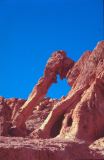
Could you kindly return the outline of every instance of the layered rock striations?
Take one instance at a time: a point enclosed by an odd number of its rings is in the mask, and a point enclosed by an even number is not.
[[[67,57],[65,51],[58,51],[53,54],[48,61],[45,68],[43,76],[38,82],[29,96],[27,100],[17,99],[16,98],[6,99],[0,96],[0,136],[8,136],[8,139],[1,137],[0,154],[3,160],[4,160],[6,154],[8,154],[8,160],[12,159],[15,160],[16,154],[13,152],[18,151],[18,154],[24,154],[22,158],[23,160],[25,156],[24,152],[28,149],[25,144],[27,142],[29,149],[27,153],[31,158],[29,159],[43,160],[42,154],[44,155],[46,160],[56,159],[59,158],[60,160],[64,158],[66,160],[79,158],[87,158],[93,159],[104,158],[104,148],[103,144],[104,130],[104,41],[102,41],[97,44],[96,48],[92,51],[86,51],[78,61],[76,62]],[[71,89],[67,95],[67,96],[60,99],[53,99],[46,97],[47,92],[49,88],[52,84],[57,82],[57,74],[59,74],[61,79],[66,78],[68,83],[71,87]],[[11,144],[6,147],[5,143],[11,139]],[[29,137],[27,138],[21,138],[23,145],[22,145],[18,136],[23,137]],[[39,144],[37,148],[31,145],[32,141],[34,145]],[[84,155],[81,157],[81,152],[83,149]],[[41,139],[38,144],[38,140],[34,142],[37,138]],[[12,136],[16,136],[16,138],[11,138]],[[47,150],[47,144],[50,147]],[[21,160],[20,156],[18,155],[19,159],[17,160]],[[81,147],[77,151],[77,147]],[[19,150],[22,147],[21,153]],[[78,154],[79,151],[80,157]]]

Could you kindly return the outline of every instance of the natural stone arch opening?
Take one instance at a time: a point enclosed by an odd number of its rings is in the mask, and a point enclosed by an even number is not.
[[[70,89],[71,91],[71,85],[70,87],[67,81],[68,80],[64,78],[63,80],[59,78],[61,77],[58,75],[57,76],[57,83],[53,83],[48,90],[47,95],[47,97],[60,99],[62,96],[66,96],[69,91]]]
[[[60,77],[61,76],[57,75],[57,83],[53,83],[50,87],[48,91],[47,96],[51,98],[58,98],[56,99],[64,98],[67,94],[69,91],[70,89],[71,91],[71,85],[70,87],[67,81],[67,79],[60,79]],[[50,138],[53,138],[59,135],[63,124],[62,124],[64,120],[65,116],[64,114],[63,114],[59,116],[58,120],[56,120],[56,121],[52,127],[50,133]],[[71,126],[72,124],[72,118],[70,117],[67,122],[67,126]]]
[[[57,81],[57,75],[59,75],[61,80],[67,77],[67,74],[69,70],[73,67],[74,63],[74,61],[67,57],[65,52],[63,51],[57,51],[53,53],[51,57],[48,61],[45,68],[43,76],[40,78],[38,82],[33,89],[27,100],[21,108],[19,109],[14,118],[12,121],[12,126],[18,128],[22,128],[22,127],[26,121],[29,116],[30,116],[34,109],[34,107],[38,105],[43,99],[46,95],[51,85]],[[48,118],[52,119],[51,114],[52,112],[52,117],[54,113],[58,111],[55,111],[58,110],[58,108],[59,107],[55,107],[56,103],[53,108],[54,111],[51,111],[48,117]],[[63,109],[57,116],[52,123],[56,123],[55,122],[58,118],[59,117],[63,114],[65,109]],[[44,122],[40,129],[45,127],[47,130],[47,124],[46,125],[46,126],[44,125],[46,122],[45,121],[49,120],[50,119],[46,119]],[[61,84],[61,88],[60,92],[62,89],[62,87],[65,91],[65,88],[68,88],[68,90],[65,92],[68,93],[70,87],[64,87],[63,88]],[[52,125],[48,124],[50,125],[50,129],[48,129],[49,133],[50,131],[50,130],[53,125],[51,124]],[[48,136],[48,133],[45,133],[46,136]],[[63,98],[62,97],[63,100],[67,97]],[[67,86],[69,85],[66,82]],[[61,102],[59,99],[59,103]],[[56,110],[54,109],[56,108]],[[63,93],[62,94],[63,96]],[[60,110],[60,107],[59,109]]]

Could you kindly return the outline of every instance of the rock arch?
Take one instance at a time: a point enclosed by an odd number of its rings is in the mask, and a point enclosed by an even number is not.
[[[65,52],[63,51],[58,51],[53,53],[51,58],[48,61],[45,68],[43,77],[41,78],[40,79],[37,84],[34,88],[32,92],[29,96],[27,101],[25,103],[19,110],[15,116],[12,122],[12,124],[18,128],[19,128],[24,124],[26,120],[32,112],[34,107],[44,98],[48,90],[52,83],[54,83],[58,80],[56,78],[57,74],[59,74],[61,79],[65,78],[67,73],[72,67],[74,65],[74,61],[67,57]]]
[[[43,98],[45,96],[50,85],[56,81],[56,75],[59,74],[61,78],[67,78],[69,83],[72,87],[71,91],[68,94],[66,98],[56,103],[43,123],[39,129],[39,130],[35,131],[31,134],[32,136],[36,135],[42,138],[50,138],[52,135],[52,130],[57,123],[59,118],[65,115],[62,119],[62,126],[54,136],[57,136],[65,138],[77,138],[82,139],[86,141],[93,141],[103,136],[104,136],[104,41],[97,44],[97,46],[92,52],[90,51],[85,52],[83,56],[79,60],[78,62],[74,63],[71,59],[67,58],[65,52],[61,51],[55,52],[49,60],[47,64],[44,72],[44,76],[40,79],[38,83],[33,90],[28,99],[18,112],[13,120],[13,125],[16,125],[17,128],[20,128],[24,124],[26,120],[33,110],[33,107],[37,105]],[[70,118],[70,125],[68,125],[68,121]]]

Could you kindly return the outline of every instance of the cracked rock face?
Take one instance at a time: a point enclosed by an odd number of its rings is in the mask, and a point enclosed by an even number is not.
[[[104,147],[103,143],[104,131],[104,41],[102,41],[97,44],[96,48],[92,51],[86,51],[78,61],[76,62],[67,57],[65,51],[58,51],[53,54],[47,62],[43,75],[33,89],[29,96],[27,100],[18,99],[14,98],[7,99],[0,97],[0,159],[3,160],[7,159],[20,160],[29,159],[41,160],[45,159],[48,160],[64,159],[66,160],[73,159],[71,160],[85,158],[93,159],[104,158]],[[52,99],[45,97],[47,92],[49,88],[52,84],[57,82],[57,74],[59,74],[61,79],[66,78],[71,88],[67,96],[60,99]]]

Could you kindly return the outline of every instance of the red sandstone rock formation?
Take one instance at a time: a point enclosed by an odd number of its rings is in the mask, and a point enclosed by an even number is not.
[[[14,98],[5,99],[7,98],[0,97],[0,135],[5,136],[22,136],[22,137],[26,136],[34,130],[35,130],[41,126],[44,121],[47,117],[49,113],[52,108],[59,100],[55,99],[51,99],[46,97],[35,107],[34,106],[33,112],[27,119],[23,127],[18,129],[11,128],[11,126],[13,118],[18,111],[26,101],[26,100]]]
[[[13,98],[7,99],[0,97],[0,159],[3,160],[16,160],[26,159],[45,160],[43,159],[50,160],[63,159],[67,160],[72,159],[72,160],[79,159],[104,159],[104,147],[103,143],[104,131],[104,41],[101,41],[92,52],[90,51],[85,52],[83,56],[75,64],[72,59],[67,58],[65,53],[62,51],[55,52],[49,60],[46,66],[43,77],[39,81],[37,85],[34,88],[27,101],[20,99]],[[56,82],[56,75],[59,74],[61,79],[67,78],[68,83],[72,87],[67,96],[60,99],[61,100],[52,99],[45,97],[48,89],[52,83]],[[8,138],[1,136],[22,136],[21,138],[13,138],[8,137]],[[28,136],[28,138],[22,138],[23,136]],[[38,137],[43,139],[36,139],[34,139]],[[11,121],[13,125],[11,129]]]
[[[28,117],[32,114],[34,107],[38,105],[38,104],[45,96],[48,90],[52,83],[55,83],[57,80],[56,75],[59,74],[61,79],[65,78],[68,71],[72,67],[74,63],[71,59],[67,58],[65,52],[63,51],[56,51],[48,61],[44,72],[44,76],[39,80],[37,85],[34,88],[28,99],[25,103],[20,109],[17,113],[13,120],[12,124],[18,128],[19,128],[23,125]]]
[[[40,128],[37,133],[40,137],[46,138],[50,138],[52,134],[54,137],[58,135],[58,137],[71,138],[69,137],[75,138],[79,138],[88,141],[93,141],[103,136],[104,136],[104,117],[103,119],[104,111],[104,43],[102,40],[92,52],[88,51],[82,56],[78,62],[76,62],[74,66],[70,69],[69,70],[67,74],[68,82],[72,87],[71,91],[69,92],[67,97],[63,100],[55,105],[45,121],[44,122]],[[59,125],[60,121],[62,125],[62,121],[65,121],[65,127],[61,126],[57,128],[57,130],[56,131],[55,126]],[[69,118],[65,116],[65,120],[63,116],[67,113],[70,114],[70,113],[73,108],[73,112]],[[34,130],[33,135],[35,134],[36,136],[36,132]]]
[[[24,104],[25,100],[21,99],[14,98],[6,99],[4,97],[0,97],[0,135],[4,136],[8,136],[9,132],[7,131],[9,130],[11,126],[11,122],[13,118],[13,117],[20,107]]]
[[[9,123],[11,119],[11,112],[12,114],[10,107],[6,105],[5,101],[3,97],[0,97],[0,135],[4,136],[8,135],[7,131],[8,133],[8,127],[10,127],[9,124],[11,123]]]
[[[99,156],[96,152],[88,148],[87,144],[84,143],[80,141],[74,141],[76,142],[71,141],[55,140],[49,139],[47,140],[33,139],[18,137],[20,138],[14,137],[9,137],[11,138],[5,137],[0,137],[0,159],[3,160],[58,160],[79,160],[92,159],[94,160],[98,158],[102,159],[103,156]]]
[[[17,128],[21,127],[32,112],[34,107],[36,107],[41,100],[43,99],[46,94],[49,87],[52,83],[56,81],[56,75],[59,74],[61,78],[67,77],[69,83],[72,87],[71,91],[68,94],[66,98],[59,102],[55,104],[48,116],[44,122],[39,129],[38,132],[34,131],[32,135],[37,135],[42,138],[49,138],[58,136],[59,137],[69,138],[71,137],[75,138],[79,138],[90,141],[96,140],[99,137],[103,136],[104,132],[103,111],[104,99],[103,101],[104,93],[103,83],[104,73],[104,43],[102,40],[92,52],[90,51],[85,52],[83,56],[81,57],[79,61],[74,64],[73,61],[66,57],[66,55],[63,51],[55,52],[50,59],[49,59],[44,72],[44,76],[40,79],[38,83],[33,90],[28,99],[25,103],[19,110],[13,120],[13,125],[16,125]],[[73,112],[71,115],[70,113],[73,108]],[[64,117],[65,113],[67,115]]]

